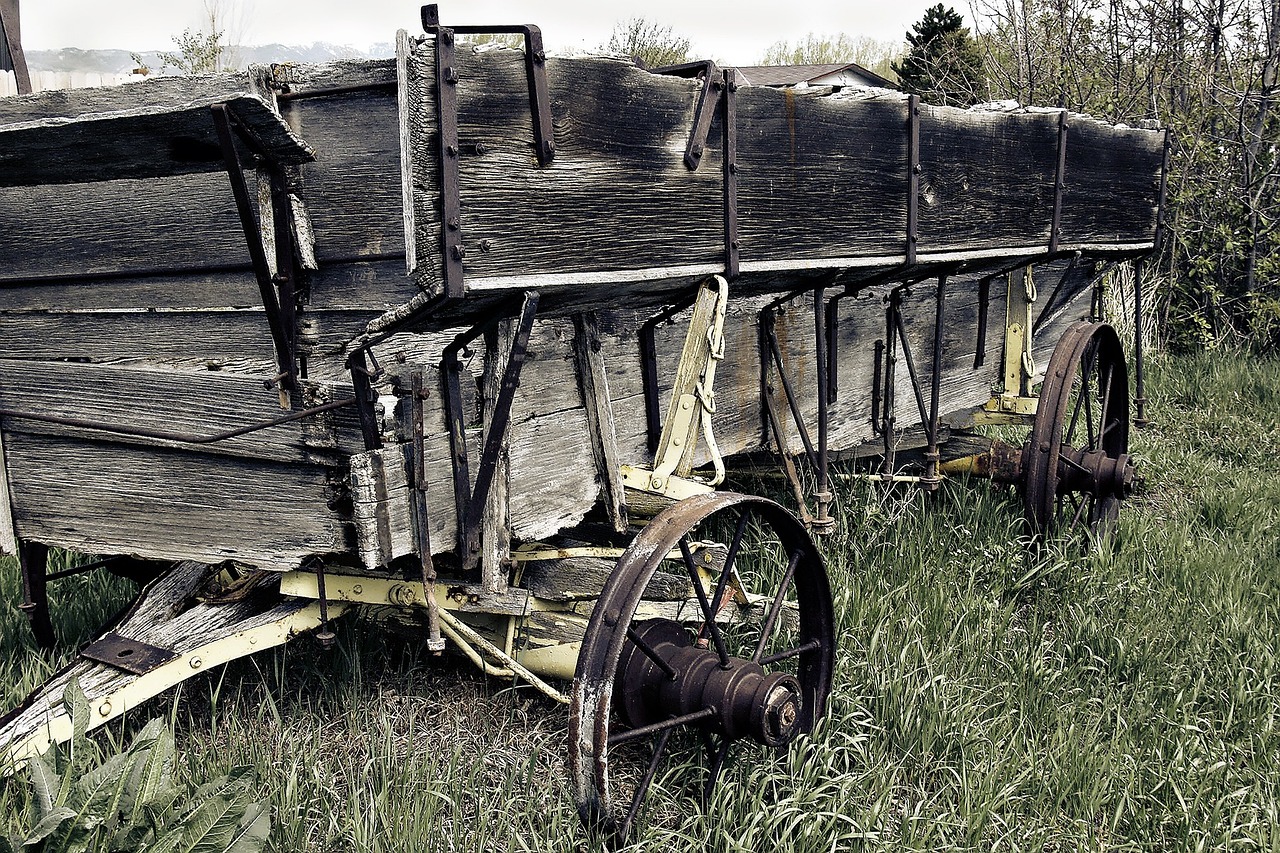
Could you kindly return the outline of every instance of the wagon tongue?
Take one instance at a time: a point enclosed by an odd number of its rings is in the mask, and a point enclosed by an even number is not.
[[[82,650],[79,658],[41,685],[17,708],[0,718],[0,775],[13,771],[30,757],[72,738],[79,720],[72,720],[72,706],[79,704],[90,728],[102,725],[182,681],[215,666],[281,644],[301,632],[318,628],[323,621],[317,602],[280,596],[271,583],[253,594],[203,601],[202,591],[216,568],[185,561],[147,584],[121,622]],[[328,615],[337,616],[345,605],[330,602]],[[85,702],[67,699],[81,694]]]

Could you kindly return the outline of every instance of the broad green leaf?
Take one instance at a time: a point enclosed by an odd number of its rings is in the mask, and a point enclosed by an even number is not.
[[[139,733],[131,744],[130,752],[136,751],[137,759],[131,770],[130,778],[120,805],[122,812],[122,831],[128,832],[135,827],[149,826],[145,807],[167,790],[173,790],[172,775],[174,748],[173,737],[162,719],[157,718],[150,721]],[[172,803],[172,795],[165,804],[166,808]]]
[[[227,853],[259,853],[265,847],[270,834],[271,825],[270,808],[265,800],[251,804],[246,808],[237,831],[223,850]]]
[[[56,832],[67,822],[77,817],[76,811],[65,807],[57,807],[48,813],[31,831],[23,842],[24,847],[33,846],[39,844]]]
[[[240,823],[240,816],[245,812],[245,805],[222,795],[215,795],[202,803],[186,818],[153,845],[152,850],[156,853],[214,853],[225,850],[235,835]]]
[[[36,755],[29,759],[28,764],[37,812],[36,817],[37,821],[42,820],[54,810],[56,806],[60,804],[58,800],[62,784],[62,780],[57,774],[45,756]]]

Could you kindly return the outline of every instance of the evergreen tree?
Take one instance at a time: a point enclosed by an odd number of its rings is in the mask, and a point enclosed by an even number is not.
[[[982,59],[968,28],[964,27],[961,15],[940,3],[927,9],[923,18],[905,35],[910,48],[900,63],[894,63],[893,70],[899,76],[901,88],[907,92],[917,94],[929,103],[965,106],[981,101]]]

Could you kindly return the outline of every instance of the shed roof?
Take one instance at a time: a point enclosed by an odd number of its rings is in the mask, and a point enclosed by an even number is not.
[[[803,83],[810,83],[825,76],[846,70],[850,70],[865,78],[874,85],[890,88],[897,88],[891,81],[855,63],[829,63],[825,64],[745,66],[738,67],[737,71],[744,76],[750,85],[765,86],[791,86]]]

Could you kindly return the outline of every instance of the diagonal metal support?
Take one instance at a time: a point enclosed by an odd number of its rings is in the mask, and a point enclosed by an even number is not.
[[[441,369],[445,390],[445,404],[453,463],[455,508],[457,513],[459,555],[466,569],[474,568],[480,556],[480,530],[485,504],[492,486],[499,456],[506,441],[512,406],[522,367],[525,361],[539,298],[537,290],[524,293],[511,350],[501,378],[490,421],[486,426],[475,483],[471,483],[465,419],[462,405],[460,356],[466,346],[488,330],[495,328],[501,318],[473,327],[459,336],[444,350]]]
[[[277,282],[271,270],[263,244],[261,227],[255,213],[233,136],[235,126],[232,115],[225,104],[214,104],[211,108],[214,123],[220,143],[237,210],[260,293],[275,351],[281,388],[289,392],[298,392],[296,357],[293,332],[286,326],[286,314],[279,299],[276,288]],[[292,230],[277,221],[284,213],[273,203],[273,224],[278,238],[290,234]]]

